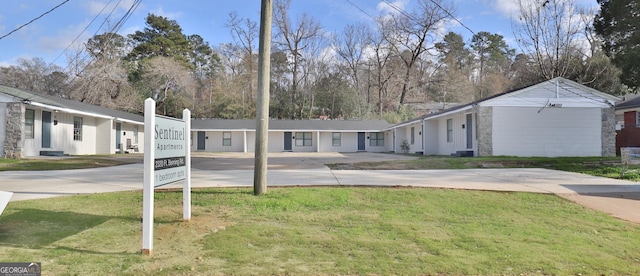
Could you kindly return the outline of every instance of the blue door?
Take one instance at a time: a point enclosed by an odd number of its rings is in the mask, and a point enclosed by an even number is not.
[[[120,150],[121,148],[122,150],[121,139],[121,123],[116,123],[116,135],[115,140],[116,138],[116,149]]]
[[[197,150],[205,150],[205,142],[206,138],[205,133],[204,131],[198,131],[197,134]]]
[[[44,148],[50,148],[51,146],[51,118],[52,120],[51,112],[47,111],[42,111],[42,136],[41,147]]]
[[[292,132],[284,132],[284,151],[292,151]]]
[[[365,141],[366,141],[365,137],[365,133],[363,132],[358,132],[358,151],[365,151]]]

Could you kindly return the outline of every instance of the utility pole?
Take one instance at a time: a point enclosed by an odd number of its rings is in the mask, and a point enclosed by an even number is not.
[[[272,21],[272,0],[261,0],[260,35],[259,41],[258,80],[258,85],[256,127],[255,155],[254,176],[254,195],[260,195],[267,192],[267,166],[268,144],[269,103],[270,73],[270,53]]]

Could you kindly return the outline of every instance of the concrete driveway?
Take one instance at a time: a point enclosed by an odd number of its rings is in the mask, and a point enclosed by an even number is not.
[[[502,191],[514,191],[555,194],[593,209],[599,210],[625,220],[640,224],[640,187],[638,183],[545,169],[477,169],[455,170],[331,170],[323,164],[414,158],[410,156],[376,153],[355,153],[351,154],[331,153],[269,153],[268,187],[283,186],[344,186],[415,187]],[[128,156],[125,158],[140,158],[139,163],[114,167],[76,170],[54,171],[18,171],[0,172],[0,190],[15,192],[11,201],[69,195],[134,190],[141,190],[143,179],[141,158],[134,156]],[[192,157],[192,187],[253,187],[253,154],[236,153],[196,154]],[[162,188],[180,188],[182,183],[175,183]]]

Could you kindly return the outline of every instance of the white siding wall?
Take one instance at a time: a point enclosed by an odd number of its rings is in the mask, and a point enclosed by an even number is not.
[[[114,143],[111,142],[110,137],[112,137],[112,121],[109,119],[102,119],[98,118],[96,121],[96,154],[109,154],[115,151]]]
[[[351,132],[339,132],[341,136],[340,142],[340,146],[333,146],[333,132],[320,132],[320,152],[357,152],[357,133]]]
[[[284,151],[284,132],[278,131],[270,131],[268,137],[268,152],[280,152]],[[292,147],[295,152],[295,142],[293,138],[292,140]],[[254,141],[254,146],[252,147],[252,151],[255,152],[255,139]],[[295,133],[292,133],[292,136],[295,137]]]
[[[53,115],[53,119],[58,121],[57,125],[53,125],[51,129],[51,150],[63,151],[65,154],[78,155],[95,154],[96,150],[96,125],[95,118],[59,112],[55,112]],[[82,118],[83,125],[82,130],[82,138],[79,142],[74,140],[74,117],[78,117]],[[37,134],[42,132],[36,131]]]
[[[541,108],[507,107],[493,107],[493,155],[542,156],[600,156],[602,151],[601,140],[601,110],[597,108],[546,108],[538,112]]]
[[[365,147],[366,151],[371,152],[387,152],[389,147],[392,147],[393,143],[393,133],[391,132],[384,132],[384,145],[380,146],[371,146],[370,138],[371,134],[371,132],[366,132],[365,134],[366,138],[365,143]]]
[[[34,138],[24,138],[23,156],[38,156],[41,148],[41,142],[42,124],[41,120],[42,118],[42,114],[41,109],[31,106],[27,106],[26,108],[35,110],[34,115]]]
[[[247,131],[247,152],[255,152],[255,146],[256,136],[256,132],[254,131]]]
[[[318,140],[317,139],[317,132],[313,131],[301,131],[299,132],[292,132],[292,137],[297,138],[298,134],[300,134],[304,132],[311,133],[311,137],[312,141],[310,146],[297,146],[296,143],[296,139],[292,139],[292,151],[295,152],[313,152],[317,151]],[[284,137],[284,132],[283,134],[282,132],[282,137]],[[284,138],[280,140],[283,141]],[[282,141],[282,145],[283,147],[283,143]]]
[[[437,141],[438,149],[436,155],[449,155],[457,151],[468,150],[466,147],[466,128],[462,128],[462,124],[466,124],[466,113],[457,113],[450,116],[444,116],[437,119],[438,123],[437,122],[438,134]],[[447,120],[452,118],[452,125],[453,135],[451,142],[447,141]],[[474,138],[475,136],[475,130],[474,132]],[[474,143],[475,146],[475,140]]]
[[[206,151],[215,152],[242,152],[244,149],[244,135],[242,131],[229,131],[231,134],[231,146],[223,146],[223,133],[227,131],[206,131],[205,136],[209,138],[205,140],[205,147]],[[192,132],[195,133],[194,139],[195,148],[197,148],[197,132]]]
[[[424,149],[424,155],[436,155],[440,154],[439,151],[440,140],[439,137],[439,122],[438,120],[428,120],[424,122],[425,127],[424,131],[423,136],[425,146]],[[446,133],[446,124],[444,130]],[[446,140],[446,135],[445,138]]]
[[[395,143],[395,152],[402,153],[403,151],[401,147],[403,140],[406,140],[410,148],[408,152],[410,153],[414,153],[418,151],[424,151],[423,145],[422,130],[422,121],[420,121],[403,127],[397,128],[396,132]],[[414,136],[413,143],[411,143],[411,130],[412,126],[414,129]],[[390,145],[395,141],[389,140]],[[394,148],[389,148],[392,150]]]

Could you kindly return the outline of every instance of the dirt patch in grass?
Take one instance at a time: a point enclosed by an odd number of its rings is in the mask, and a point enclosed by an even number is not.
[[[196,272],[199,267],[209,265],[205,259],[204,250],[202,244],[202,240],[205,236],[218,233],[225,230],[234,224],[228,217],[229,212],[228,208],[223,208],[211,209],[213,208],[196,207],[192,209],[192,218],[188,221],[181,220],[183,211],[181,206],[163,206],[155,208],[154,244],[154,248],[151,256],[144,256],[151,261],[139,266],[135,265],[132,268],[133,271],[155,271],[170,274],[188,274]]]

